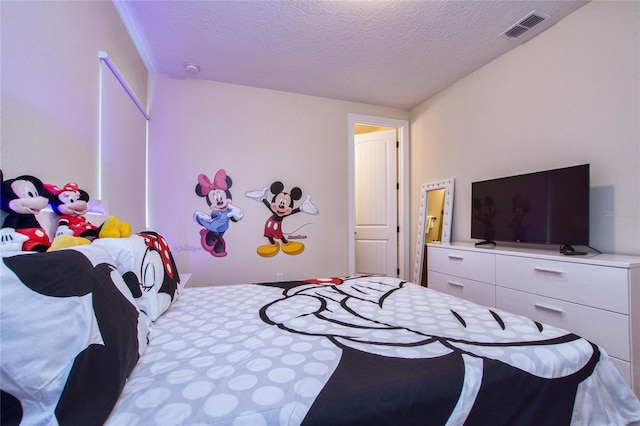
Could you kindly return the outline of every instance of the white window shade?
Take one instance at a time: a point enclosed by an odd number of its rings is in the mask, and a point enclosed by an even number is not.
[[[105,53],[101,52],[100,122],[100,191],[99,198],[108,202],[110,213],[131,224],[132,232],[138,232],[146,228],[147,124],[147,117],[139,103],[114,66],[108,60]]]

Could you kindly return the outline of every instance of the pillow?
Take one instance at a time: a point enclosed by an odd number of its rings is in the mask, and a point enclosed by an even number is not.
[[[114,406],[127,378],[147,346],[149,331],[128,289],[115,268],[108,252],[99,246],[84,245],[54,252],[22,254],[4,257],[0,263],[0,280],[2,284],[0,295],[1,358],[0,381],[3,424],[103,424]]]
[[[95,240],[92,244],[106,248],[111,255],[119,272],[133,295],[141,311],[146,314],[150,321],[154,321],[169,308],[171,304],[179,298],[183,289],[174,260],[168,245],[164,237],[156,232],[150,231],[145,231],[126,238],[103,238]]]

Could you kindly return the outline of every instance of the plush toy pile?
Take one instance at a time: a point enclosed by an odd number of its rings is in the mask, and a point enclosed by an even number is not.
[[[131,236],[131,228],[129,224],[121,221],[117,216],[108,216],[102,225],[97,226],[89,222],[85,216],[88,211],[89,194],[78,187],[76,183],[70,182],[61,187],[44,183],[37,177],[29,175],[22,175],[15,178],[5,180],[0,169],[1,191],[0,207],[6,214],[0,233],[0,251],[28,251],[45,252],[73,246],[88,244],[95,238],[123,238]],[[52,242],[35,215],[48,205],[59,217],[55,237]]]

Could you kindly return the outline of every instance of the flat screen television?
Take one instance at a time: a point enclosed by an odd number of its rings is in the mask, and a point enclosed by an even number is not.
[[[590,172],[589,164],[481,181],[472,183],[472,213],[471,238],[494,244],[496,241],[540,244],[558,244],[572,250],[571,245],[589,246],[589,206]]]

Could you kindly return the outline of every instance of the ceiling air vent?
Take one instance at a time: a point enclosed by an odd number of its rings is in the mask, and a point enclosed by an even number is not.
[[[543,22],[549,18],[549,16],[539,12],[533,11],[526,16],[501,34],[499,36],[510,39],[514,39],[518,38],[536,26]]]

